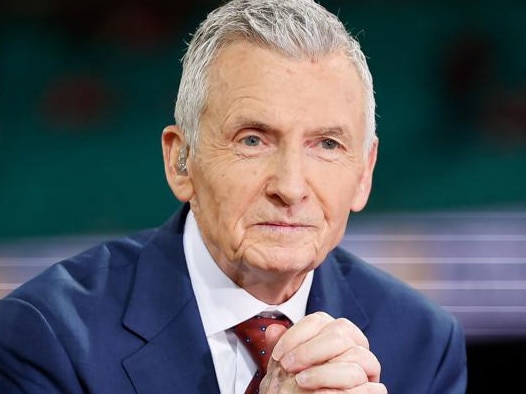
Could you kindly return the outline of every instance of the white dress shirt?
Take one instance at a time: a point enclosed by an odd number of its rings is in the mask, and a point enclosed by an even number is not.
[[[309,272],[298,291],[287,301],[279,305],[270,305],[257,299],[231,281],[215,263],[204,243],[192,212],[190,211],[186,220],[183,239],[184,251],[188,266],[189,274],[210,349],[220,390],[224,394],[243,394],[257,368],[249,353],[239,339],[228,329],[263,311],[278,311],[286,316],[294,323],[298,322],[305,314],[307,301],[312,282],[313,272]]]

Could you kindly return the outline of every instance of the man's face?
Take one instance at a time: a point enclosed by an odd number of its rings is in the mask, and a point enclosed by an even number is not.
[[[349,212],[361,210],[367,201],[376,153],[376,143],[368,157],[364,153],[364,103],[362,83],[350,61],[342,54],[331,55],[318,61],[290,59],[279,54],[247,43],[234,43],[222,51],[209,70],[210,96],[200,123],[200,138],[195,156],[189,156],[186,190],[192,190],[182,199],[189,199],[205,243],[220,268],[237,283],[245,287],[267,274],[301,276],[321,263],[329,251],[337,245],[343,236]]]

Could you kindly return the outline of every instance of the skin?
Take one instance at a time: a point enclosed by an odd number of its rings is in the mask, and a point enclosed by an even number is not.
[[[363,150],[364,128],[364,104],[362,83],[354,67],[343,54],[337,53],[316,61],[291,59],[245,42],[239,42],[226,46],[209,69],[210,96],[201,120],[201,133],[196,155],[188,157],[188,176],[177,175],[174,167],[181,148],[185,143],[183,134],[177,126],[168,126],[163,133],[163,151],[168,182],[178,199],[190,202],[205,243],[218,266],[237,284],[259,299],[271,304],[281,304],[297,291],[307,272],[317,267],[342,238],[350,211],[359,212],[365,205],[370,191],[372,174],[376,158],[377,144],[365,156]]]
[[[388,389],[380,382],[381,367],[378,360],[370,350],[368,340],[360,330],[346,318],[335,319],[323,312],[317,312],[307,316],[288,330],[279,325],[270,325],[266,331],[266,341],[273,350],[266,374],[260,386],[260,392],[269,394],[312,393],[386,394]]]
[[[349,213],[362,210],[368,199],[377,152],[377,140],[364,152],[364,99],[362,83],[352,63],[340,52],[317,59],[296,60],[239,40],[223,49],[209,69],[210,92],[207,104],[200,120],[200,136],[195,155],[189,154],[186,174],[177,173],[177,160],[186,143],[183,132],[175,125],[165,127],[162,139],[164,163],[167,180],[176,197],[183,202],[189,202],[208,250],[222,271],[238,285],[257,298],[269,304],[281,304],[296,292],[308,272],[321,264],[328,253],[340,242],[345,230]],[[274,348],[267,375],[261,385],[261,393],[310,393],[314,392],[385,393],[385,387],[379,383],[380,365],[368,348],[367,338],[347,319],[335,319],[323,312],[307,316],[286,332],[279,326],[269,326],[266,339]]]

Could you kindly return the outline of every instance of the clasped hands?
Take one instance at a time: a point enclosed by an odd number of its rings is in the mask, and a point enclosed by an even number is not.
[[[323,312],[317,312],[302,319],[288,330],[278,324],[267,326],[266,337],[267,342],[273,350],[267,369],[267,373],[260,386],[260,393],[274,394],[281,393],[316,393],[387,394],[386,387],[380,383],[380,363],[370,350],[368,340],[358,327],[346,319],[335,319]]]

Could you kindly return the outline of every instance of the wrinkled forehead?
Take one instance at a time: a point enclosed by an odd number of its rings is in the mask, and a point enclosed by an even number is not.
[[[230,47],[238,45],[244,45],[265,50],[282,56],[286,58],[297,60],[309,60],[315,62],[321,61],[325,58],[336,55],[340,55],[347,58],[351,67],[358,68],[357,61],[354,57],[351,50],[347,45],[343,45],[336,47],[324,47],[320,46],[315,48],[304,47],[300,45],[289,47],[281,46],[276,43],[270,43],[261,39],[257,36],[243,35],[239,33],[232,33],[234,34],[222,38],[214,52],[211,56],[208,62],[207,71],[216,65],[217,61]]]
[[[228,73],[229,69],[236,63],[229,60],[235,55],[240,61],[248,58],[257,59],[251,63],[254,68],[258,66],[257,58],[266,58],[266,55],[272,55],[276,59],[280,58],[286,61],[299,64],[303,62],[309,62],[313,64],[323,64],[333,59],[338,58],[341,62],[346,64],[346,68],[352,73],[358,76],[359,83],[353,83],[353,89],[360,89],[365,96],[365,85],[355,61],[348,53],[346,48],[330,51],[326,51],[319,55],[314,56],[310,56],[306,52],[296,56],[282,50],[278,47],[269,45],[258,41],[249,40],[243,37],[238,36],[226,42],[219,48],[207,67],[205,77],[205,85],[206,97],[202,113],[205,111],[210,99],[210,93],[219,82],[224,82],[228,75],[234,82],[240,75],[233,75]],[[246,48],[241,56],[232,48]],[[253,72],[256,79],[257,72]],[[343,77],[341,82],[346,83]]]
[[[252,119],[256,122],[263,122],[270,126],[286,130],[296,127],[308,129],[339,128],[358,132],[362,134],[365,104],[364,103],[363,84],[352,62],[341,53],[333,53],[319,59],[299,59],[288,57],[274,51],[242,42],[238,42],[224,49],[209,70],[209,87],[207,103],[201,119],[216,129],[233,118]]]

